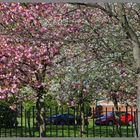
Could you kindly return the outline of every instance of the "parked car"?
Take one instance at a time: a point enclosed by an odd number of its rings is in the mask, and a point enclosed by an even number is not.
[[[76,124],[80,125],[82,121],[82,119],[78,116],[79,117],[74,117],[74,115],[65,113],[66,114],[57,114],[50,117],[46,119],[46,123],[49,124],[57,124],[66,125],[71,124],[69,125],[75,124],[75,119],[77,123]],[[89,124],[88,123],[88,121],[86,118],[85,120],[85,125]]]
[[[108,113],[103,115],[102,117],[98,117],[95,121],[95,124],[98,125],[108,125],[119,124],[117,123],[122,124],[127,124],[132,125],[132,124],[134,120],[133,114],[132,116],[131,114],[124,112],[116,112],[117,119],[115,116],[114,112],[108,112]]]
[[[107,112],[107,113],[100,117],[99,117],[95,120],[95,124],[98,125],[109,125],[116,124],[116,121],[115,116],[113,112]]]
[[[96,112],[92,114],[92,118],[98,118],[104,116],[104,114],[97,114]]]
[[[119,112],[118,115],[120,119],[120,123],[123,124],[127,124],[132,125],[134,121],[134,118],[132,114],[125,112]]]

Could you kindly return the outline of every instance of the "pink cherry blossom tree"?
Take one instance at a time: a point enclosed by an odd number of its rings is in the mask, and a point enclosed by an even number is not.
[[[66,6],[63,4],[41,3],[33,3],[35,4],[27,3],[29,4],[23,3],[9,3],[4,2],[0,4],[0,39],[1,37],[0,44],[0,92],[1,96],[8,94],[16,94],[20,88],[24,86],[28,86],[32,88],[36,96],[37,120],[40,131],[40,136],[43,137],[45,136],[44,108],[44,96],[47,92],[48,88],[47,77],[51,76],[50,67],[53,66],[52,59],[58,54],[60,49],[62,45],[62,41],[68,33],[75,31],[69,27],[65,27],[65,25],[59,21],[63,19],[62,13],[67,12]],[[61,7],[61,11],[59,10]]]

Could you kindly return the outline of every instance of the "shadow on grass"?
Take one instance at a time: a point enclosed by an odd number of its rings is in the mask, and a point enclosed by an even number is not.
[[[47,125],[46,128],[46,137],[81,137],[80,130],[80,126],[78,125]],[[39,131],[32,127],[30,129],[24,126],[17,126],[19,127],[11,128],[0,128],[0,137],[39,137]],[[85,128],[85,134],[84,132],[83,137],[120,137],[117,132],[115,126],[94,126],[94,127],[89,125],[88,128],[86,125]],[[127,126],[121,126],[121,128],[119,128],[121,132],[121,137],[133,137],[134,129],[132,129],[131,126],[127,127]]]

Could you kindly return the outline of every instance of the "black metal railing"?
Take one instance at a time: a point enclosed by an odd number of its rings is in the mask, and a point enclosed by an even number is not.
[[[71,107],[73,108],[67,107],[69,108],[63,107],[54,107],[50,108],[45,108],[45,118],[44,116],[45,123],[46,137],[138,137],[138,110],[130,107],[126,107],[125,111],[122,111],[120,107],[119,111],[114,111],[114,107],[110,110],[107,108],[99,114],[96,109],[97,108],[92,108],[90,112],[88,108],[81,109],[80,107]],[[10,116],[10,120],[6,120],[6,117],[1,119],[0,120],[0,137],[39,137],[39,130],[36,118],[36,112],[37,112],[35,107],[30,108],[32,109],[27,110],[22,107],[19,111],[15,111],[14,115]],[[7,114],[8,116],[12,112],[6,112],[6,109],[5,112],[0,112],[0,114],[8,113]]]

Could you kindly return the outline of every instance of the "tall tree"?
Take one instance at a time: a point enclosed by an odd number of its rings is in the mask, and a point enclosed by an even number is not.
[[[139,5],[138,3],[112,3],[114,4],[107,3],[101,4],[97,3],[93,4],[89,3],[87,4],[78,4],[78,5],[87,7],[93,9],[97,9],[99,10],[106,15],[109,20],[107,21],[109,21],[114,24],[114,23],[119,25],[120,29],[126,34],[122,35],[131,43],[129,45],[132,47],[133,51],[133,55],[135,63],[135,67],[137,76],[137,100],[138,116],[140,116],[140,110],[139,112],[140,106],[140,47],[139,32],[140,28],[139,23],[139,17],[140,19],[139,10],[140,10]],[[138,118],[138,122],[139,134],[140,137],[140,118]],[[89,20],[88,20],[88,21],[92,22]],[[89,19],[88,17],[87,19]]]
[[[57,55],[62,44],[60,40],[66,36],[63,33],[64,27],[62,23],[61,25],[60,19],[62,19],[62,15],[59,9],[63,10],[64,3],[59,5],[49,3],[33,3],[35,4],[27,3],[29,4],[23,3],[4,3],[0,3],[0,38],[1,36],[0,45],[0,82],[1,80],[0,87],[0,93],[2,94],[17,93],[20,88],[24,86],[28,86],[32,88],[36,97],[37,119],[40,131],[40,136],[43,137],[45,136],[44,108],[44,96],[47,92],[48,87],[47,78],[50,76],[49,71],[50,67],[54,64],[51,63],[56,54]]]

